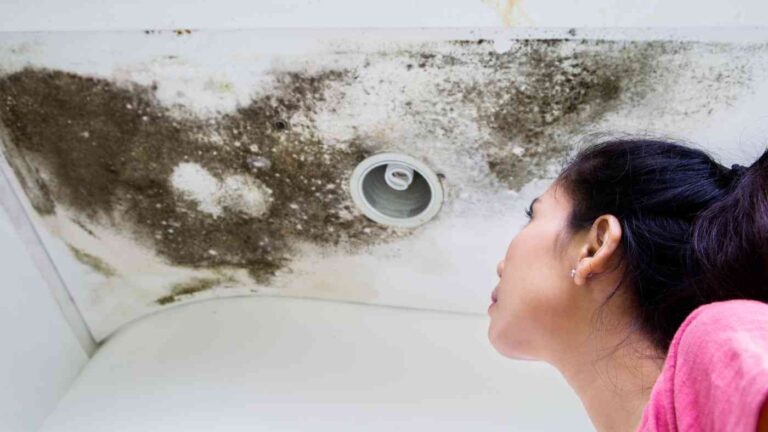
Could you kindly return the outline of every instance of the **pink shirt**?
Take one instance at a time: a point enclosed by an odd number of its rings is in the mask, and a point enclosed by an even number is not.
[[[751,300],[730,300],[707,304],[699,307],[688,316],[675,334],[661,373],[651,392],[650,400],[644,411],[638,431],[647,432],[725,431],[730,432],[754,432],[762,405],[768,393],[768,304]]]

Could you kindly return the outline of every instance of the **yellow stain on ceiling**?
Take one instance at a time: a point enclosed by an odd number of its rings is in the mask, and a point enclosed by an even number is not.
[[[493,7],[497,12],[501,18],[504,26],[506,27],[532,25],[535,24],[531,17],[524,12],[521,5],[521,0],[483,0],[483,2]]]

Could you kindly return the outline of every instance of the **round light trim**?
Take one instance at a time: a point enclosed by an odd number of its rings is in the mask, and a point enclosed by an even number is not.
[[[352,173],[350,184],[352,199],[360,210],[368,217],[378,223],[397,227],[412,228],[431,220],[440,210],[444,197],[442,184],[437,175],[422,162],[410,156],[396,153],[382,153],[370,157],[361,162]]]

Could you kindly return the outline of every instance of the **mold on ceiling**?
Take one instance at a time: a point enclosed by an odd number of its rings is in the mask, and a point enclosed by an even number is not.
[[[766,43],[728,43],[662,40],[513,39],[502,50],[493,39],[462,33],[454,37],[397,39],[345,36],[322,40],[282,35],[284,49],[269,45],[263,36],[253,45],[236,41],[243,33],[146,31],[141,34],[102,34],[68,37],[66,47],[54,37],[0,38],[0,135],[3,152],[34,212],[70,291],[98,340],[129,320],[180,301],[224,295],[292,295],[479,313],[493,276],[477,278],[479,261],[499,254],[519,226],[518,210],[557,173],[574,149],[576,136],[598,129],[686,131],[749,95],[768,59]],[[447,191],[446,203],[437,219],[417,229],[398,229],[375,224],[354,207],[347,184],[352,171],[365,158],[383,151],[403,152],[423,161],[439,173]],[[149,44],[154,48],[125,60],[118,53]],[[108,53],[100,52],[91,40],[103,37]],[[49,54],[59,48],[78,55],[71,58]],[[461,230],[477,231],[474,243]],[[255,41],[259,31],[244,33]],[[477,279],[478,286],[463,285]]]

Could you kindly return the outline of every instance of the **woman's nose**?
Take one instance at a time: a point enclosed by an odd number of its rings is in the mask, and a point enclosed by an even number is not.
[[[504,260],[502,260],[498,263],[497,268],[497,274],[500,278],[502,275],[502,274],[504,267]]]

